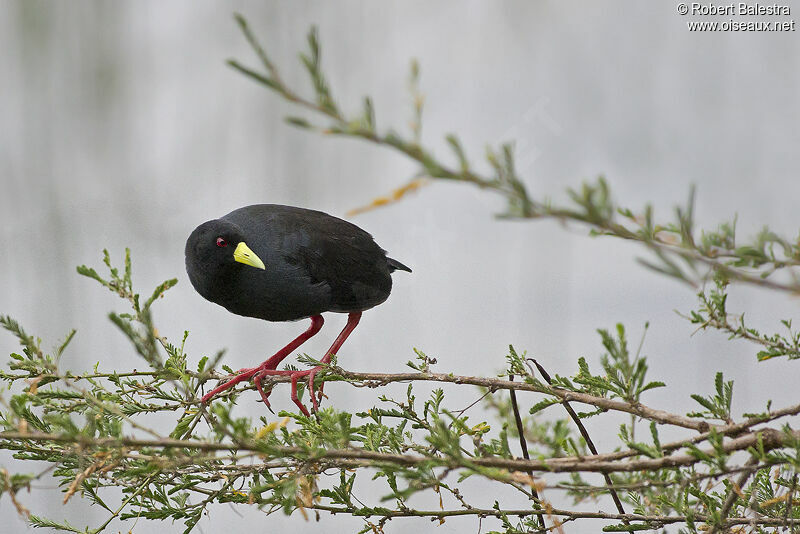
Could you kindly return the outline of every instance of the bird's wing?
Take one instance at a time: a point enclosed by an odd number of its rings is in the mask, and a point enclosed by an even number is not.
[[[371,307],[385,300],[392,288],[388,261],[384,251],[374,241],[369,233],[346,221],[318,212],[313,212],[319,214],[310,219],[308,214],[285,221],[294,231],[284,233],[285,239],[292,241],[283,245],[284,256],[288,261],[303,268],[313,282],[327,285],[331,291],[331,298],[334,311],[354,311]]]

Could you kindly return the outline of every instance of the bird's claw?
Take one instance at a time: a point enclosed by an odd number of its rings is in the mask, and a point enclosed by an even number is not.
[[[274,410],[272,409],[268,398],[272,391],[272,389],[264,392],[263,385],[263,380],[264,376],[261,371],[252,377],[256,388],[260,395],[262,400],[266,406],[269,411],[274,414]]]
[[[265,391],[263,387],[263,381],[266,376],[273,376],[277,375],[290,377],[291,389],[291,399],[304,415],[308,417],[310,413],[300,400],[298,395],[297,386],[300,379],[304,377],[308,376],[308,385],[309,395],[311,399],[313,412],[317,412],[319,408],[319,404],[323,397],[322,388],[324,384],[321,384],[319,389],[315,391],[314,384],[314,380],[321,367],[314,367],[316,368],[301,371],[287,370],[261,369],[256,373],[252,377],[257,390],[266,406],[272,411],[268,398],[272,392],[271,390]]]

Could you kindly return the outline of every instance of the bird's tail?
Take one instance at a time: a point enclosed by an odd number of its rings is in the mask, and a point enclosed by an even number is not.
[[[408,272],[413,272],[410,268],[400,262],[396,260],[391,258],[387,258],[387,262],[389,267],[390,272],[397,270],[407,271]]]

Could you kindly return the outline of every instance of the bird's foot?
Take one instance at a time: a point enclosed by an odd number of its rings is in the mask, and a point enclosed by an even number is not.
[[[201,402],[206,405],[214,396],[233,387],[240,382],[251,379],[257,373],[262,370],[261,366],[253,368],[247,368],[241,369],[230,379],[220,385],[202,397]]]
[[[301,371],[293,370],[276,370],[262,364],[258,367],[241,369],[230,379],[224,382],[202,397],[201,402],[205,405],[214,397],[241,382],[252,379],[256,388],[267,408],[273,412],[269,399],[272,389],[264,390],[263,381],[267,376],[289,376],[291,381],[291,398],[305,416],[310,416],[309,412],[299,399],[297,389],[298,381],[304,377],[308,376],[308,389],[312,400],[313,412],[317,411],[323,395],[323,383],[315,392],[314,380],[321,367]]]
[[[268,398],[272,390],[264,391],[262,383],[266,376],[289,376],[291,383],[291,399],[305,416],[310,416],[309,412],[299,399],[297,391],[297,385],[299,380],[304,377],[308,376],[308,389],[310,397],[312,401],[313,411],[317,412],[319,408],[319,402],[322,400],[324,383],[320,385],[319,389],[315,391],[314,384],[314,380],[317,374],[322,367],[315,367],[304,371],[290,370],[261,369],[253,377],[255,385],[267,407],[271,410],[270,404]]]

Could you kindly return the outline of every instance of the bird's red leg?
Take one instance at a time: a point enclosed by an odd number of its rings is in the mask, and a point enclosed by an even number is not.
[[[345,326],[320,362],[326,364],[330,362],[332,355],[337,354],[344,343],[358,324],[362,314],[361,312],[353,312],[348,315],[348,320]],[[324,382],[319,386],[319,400],[317,400],[314,389],[314,380],[316,375],[321,368],[321,365],[310,370],[308,379],[309,389],[309,394],[311,398],[315,413],[318,409],[318,403],[322,401]]]
[[[317,400],[313,384],[316,375],[323,366],[318,366],[311,369],[300,371],[295,371],[267,369],[263,369],[259,371],[255,378],[256,382],[266,376],[278,375],[291,376],[291,399],[298,407],[303,414],[307,416],[310,415],[308,411],[299,399],[297,392],[297,382],[302,377],[309,376],[308,387],[314,411],[318,410],[319,401]],[[355,312],[349,314],[347,323],[321,361],[325,364],[329,363],[333,354],[337,354],[343,344],[358,324],[361,316],[361,312]],[[320,401],[324,383],[319,389]]]
[[[260,369],[276,369],[280,362],[309,339],[319,332],[324,323],[324,318],[320,315],[315,315],[310,317],[311,323],[307,330],[259,366]]]
[[[240,382],[250,379],[262,371],[267,370],[274,370],[280,362],[305,342],[319,332],[323,325],[325,319],[320,315],[315,315],[311,317],[311,324],[306,331],[305,331],[258,367],[241,369],[236,376],[211,391],[202,397],[201,402],[205,404],[216,395],[224,391],[233,387]],[[260,386],[260,383],[257,383],[257,388],[261,394],[262,398],[269,408],[267,397]],[[257,382],[259,378],[255,377]]]

